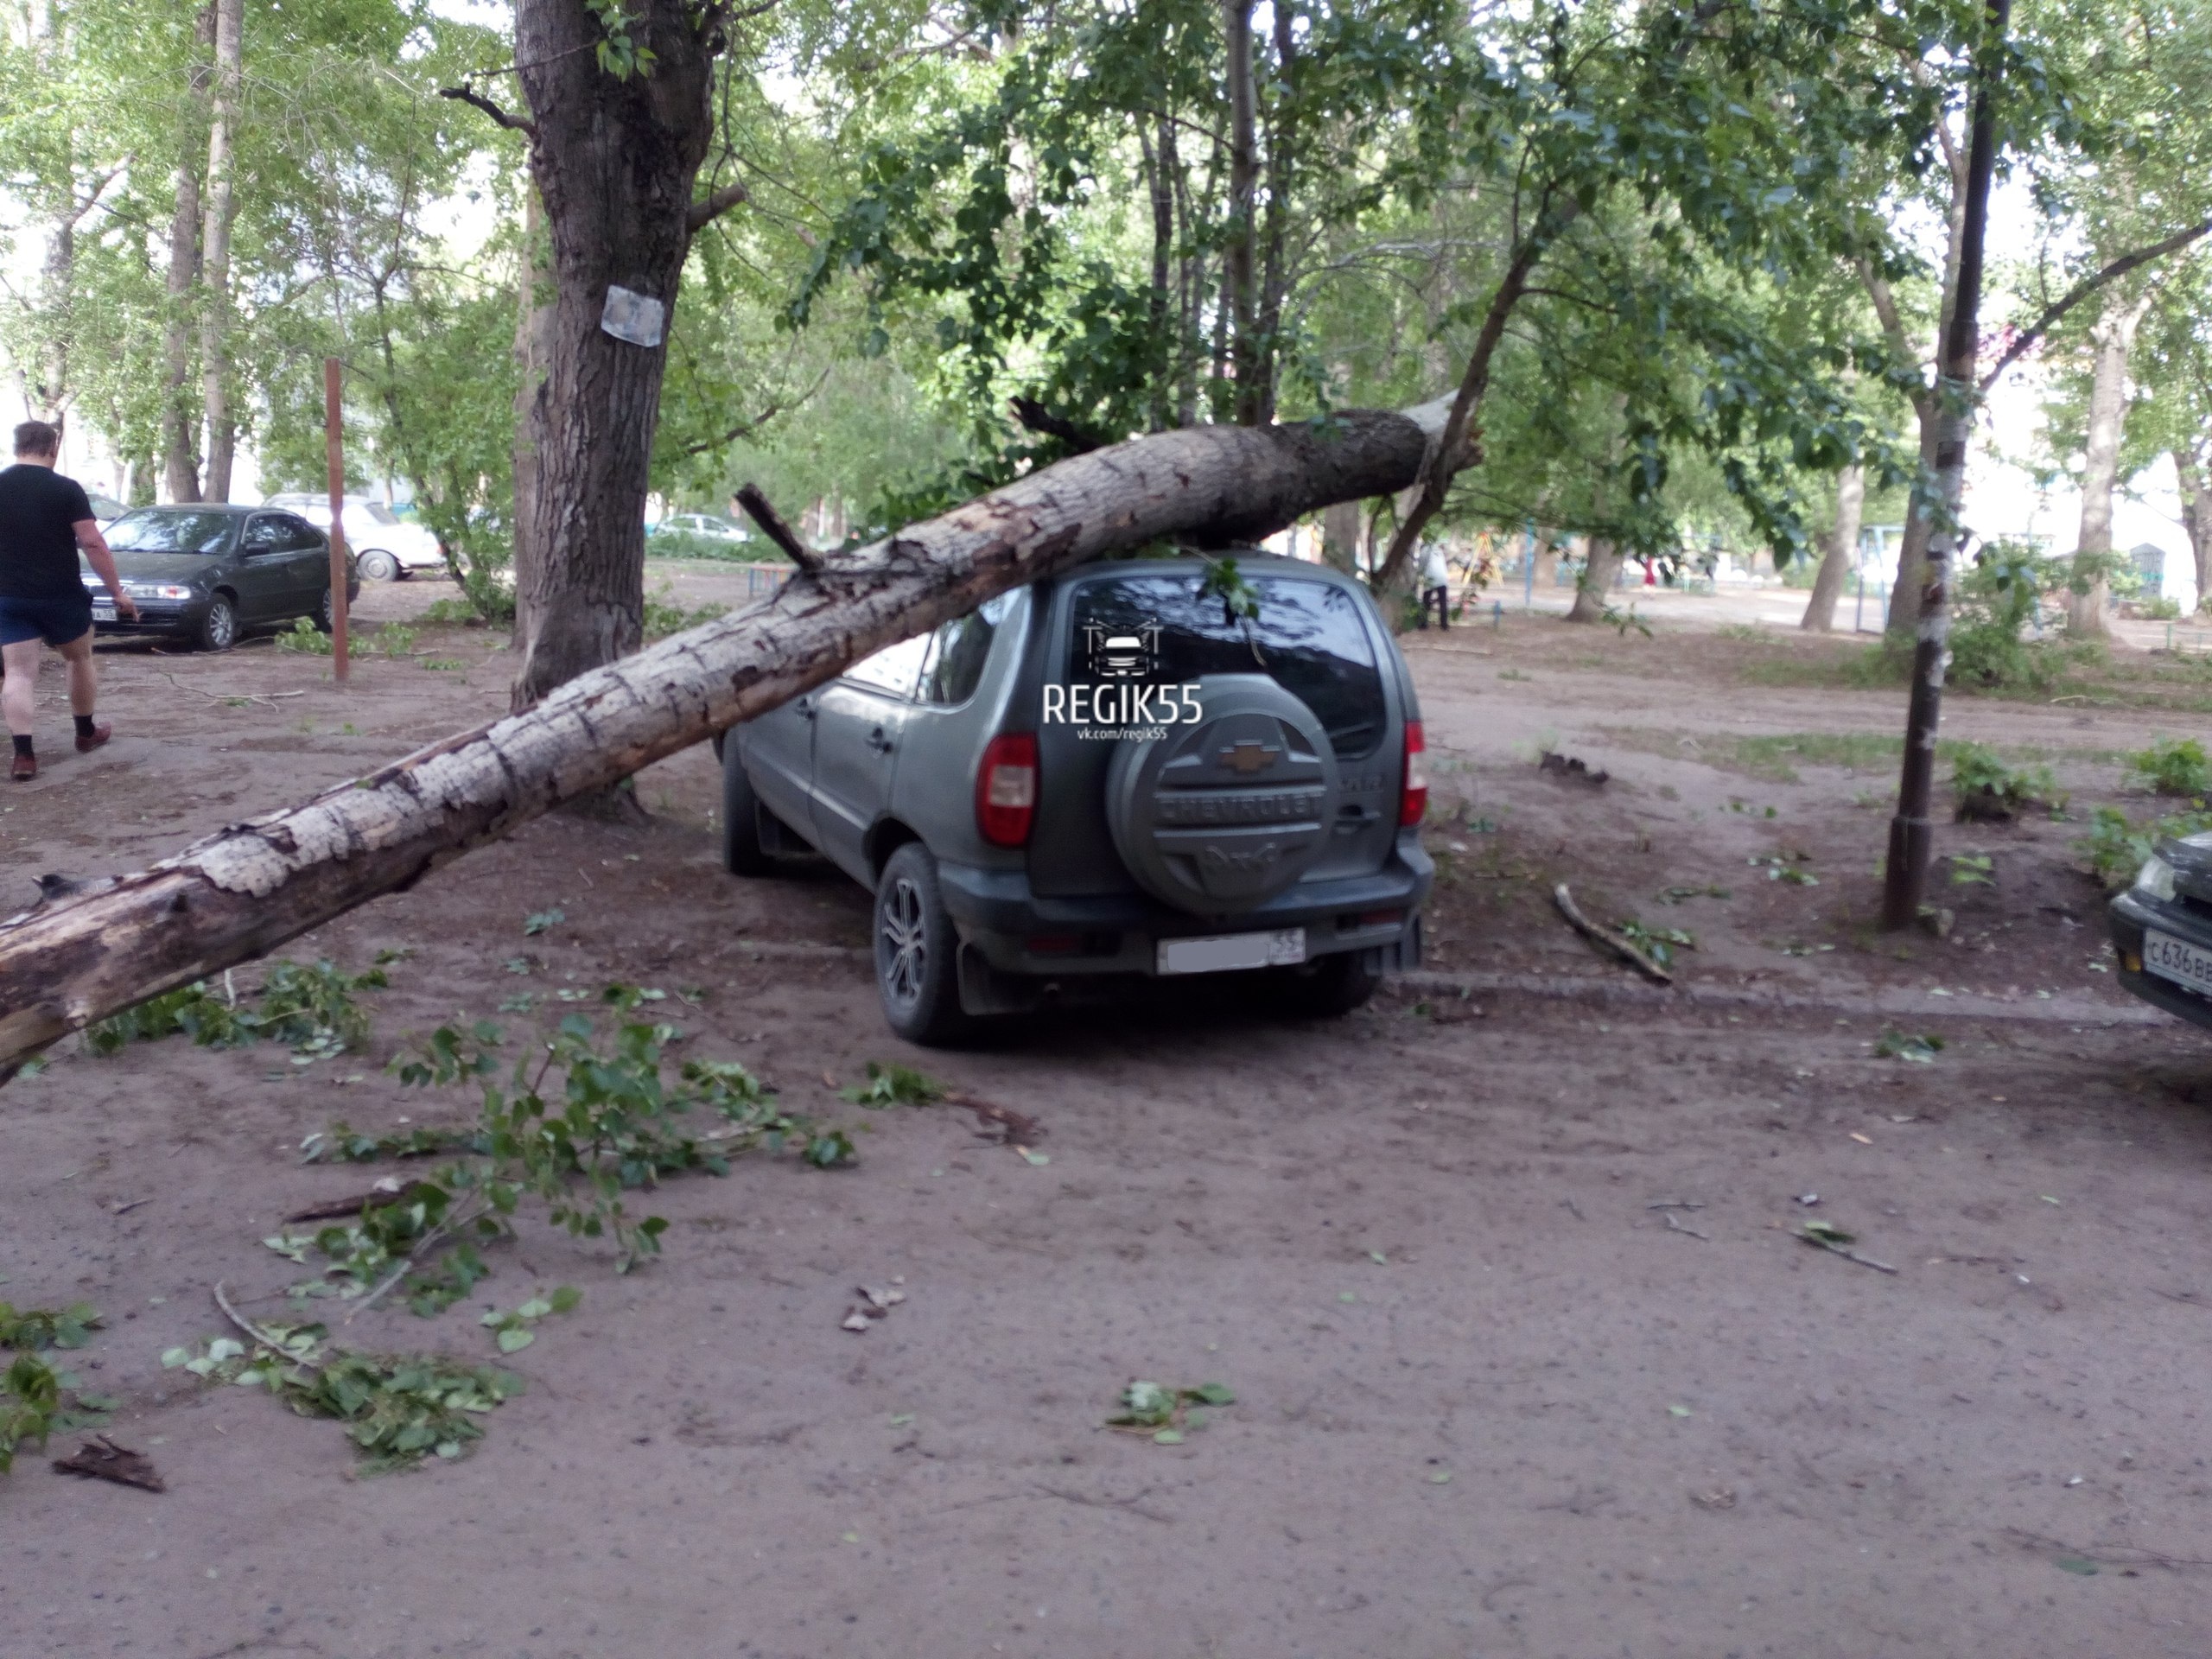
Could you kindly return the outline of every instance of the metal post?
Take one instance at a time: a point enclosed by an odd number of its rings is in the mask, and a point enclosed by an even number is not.
[[[1986,35],[1974,55],[1974,92],[1955,298],[1939,359],[1936,393],[1942,405],[1935,456],[1939,512],[1926,556],[1897,806],[1891,822],[1885,874],[1882,925],[1892,931],[1910,926],[1918,918],[1932,846],[1930,805],[1948,632],[1948,579],[1959,538],[1958,521],[1974,404],[1979,322],[1989,200],[1996,145],[1993,92],[2012,0],[1987,0]]]
[[[1535,541],[1532,518],[1525,525],[1524,569],[1524,613],[1532,612],[1534,579],[1535,566]]]
[[[334,675],[337,684],[346,684],[349,671],[348,607],[349,564],[342,522],[345,487],[341,417],[341,364],[336,357],[326,358],[324,367],[327,476],[331,523],[329,539],[329,576],[331,591]]]

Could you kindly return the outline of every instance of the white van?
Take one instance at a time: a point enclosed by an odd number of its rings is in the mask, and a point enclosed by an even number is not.
[[[444,572],[448,567],[436,539],[425,527],[402,520],[384,505],[364,497],[350,496],[345,499],[343,528],[348,550],[353,555],[359,576],[365,581],[386,582],[399,580],[419,572]],[[327,496],[299,492],[269,496],[264,505],[292,510],[327,532],[331,522]]]

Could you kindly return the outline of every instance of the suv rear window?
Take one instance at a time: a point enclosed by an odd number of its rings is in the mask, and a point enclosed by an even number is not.
[[[1074,594],[1069,677],[1073,681],[1138,680],[1149,683],[1187,683],[1210,674],[1265,672],[1306,703],[1325,727],[1337,756],[1347,759],[1366,754],[1379,744],[1388,726],[1388,709],[1370,634],[1356,597],[1332,583],[1289,576],[1262,576],[1251,582],[1258,595],[1256,616],[1235,617],[1221,596],[1203,594],[1201,577],[1134,575],[1093,580]]]

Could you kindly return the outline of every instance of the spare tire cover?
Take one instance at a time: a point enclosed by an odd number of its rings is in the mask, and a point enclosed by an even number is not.
[[[1200,721],[1167,727],[1161,736],[1122,741],[1108,766],[1105,810],[1115,845],[1141,887],[1172,905],[1198,914],[1221,914],[1252,908],[1290,887],[1322,854],[1338,805],[1338,777],[1335,756],[1321,724],[1302,701],[1264,675],[1216,675],[1199,682]]]

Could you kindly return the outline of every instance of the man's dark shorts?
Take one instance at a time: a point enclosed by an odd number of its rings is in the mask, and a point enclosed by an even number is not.
[[[92,628],[93,610],[88,595],[73,599],[29,599],[0,597],[0,645],[18,644],[37,639],[58,648],[84,637]]]

